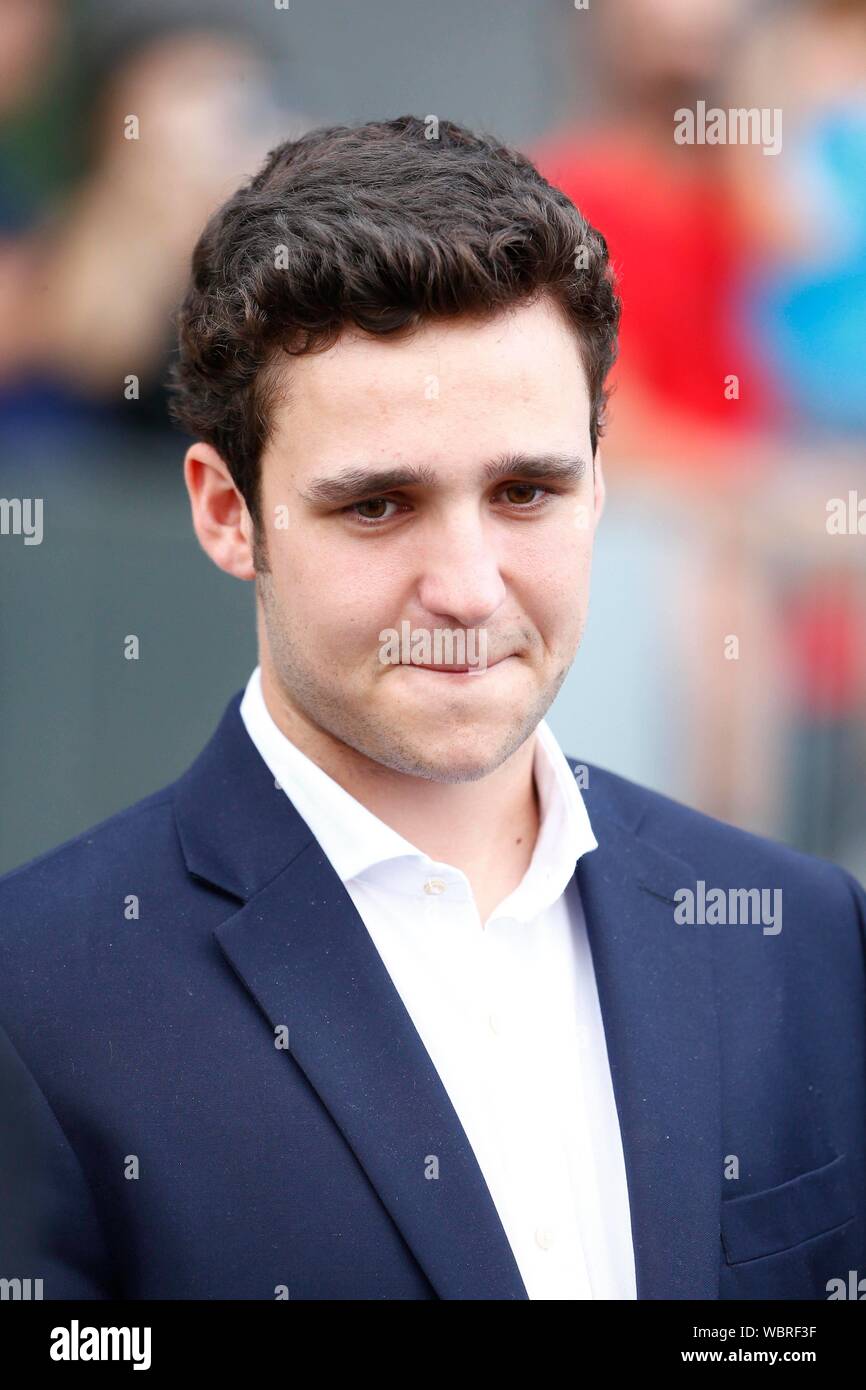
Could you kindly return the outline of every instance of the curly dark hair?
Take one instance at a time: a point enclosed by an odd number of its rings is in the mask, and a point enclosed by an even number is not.
[[[210,217],[193,251],[189,286],[175,316],[179,345],[166,382],[171,418],[188,433],[211,444],[223,458],[257,526],[259,518],[260,460],[269,438],[276,392],[286,388],[285,357],[327,349],[348,325],[377,335],[406,333],[427,321],[461,315],[483,316],[549,295],[577,333],[591,404],[590,429],[593,457],[604,425],[607,374],[615,358],[620,309],[605,241],[563,192],[547,182],[524,154],[450,121],[406,115],[390,120],[314,129],[271,150],[261,170]]]

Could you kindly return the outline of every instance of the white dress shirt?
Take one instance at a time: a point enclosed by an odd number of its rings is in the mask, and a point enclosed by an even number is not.
[[[541,811],[539,834],[530,865],[519,884],[482,925],[467,876],[450,864],[433,861],[363,806],[283,735],[266,708],[257,666],[248,683],[239,711],[252,741],[339,875],[376,947],[447,1092],[488,1186],[530,1299],[635,1299],[636,1285],[625,1166],[591,954],[574,870],[578,857],[598,847],[582,797],[564,755],[544,720],[538,725],[533,768]]]

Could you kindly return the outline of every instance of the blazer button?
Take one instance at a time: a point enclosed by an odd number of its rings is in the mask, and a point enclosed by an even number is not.
[[[553,1243],[554,1235],[552,1228],[543,1226],[537,1228],[535,1234],[536,1242],[542,1250],[550,1249]]]

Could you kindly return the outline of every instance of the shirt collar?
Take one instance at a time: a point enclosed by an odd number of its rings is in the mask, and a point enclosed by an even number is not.
[[[527,921],[559,898],[574,875],[576,862],[584,854],[598,847],[585,804],[570,766],[548,724],[543,720],[538,724],[533,768],[539,801],[540,824],[535,849],[528,869],[519,885],[497,909],[496,913]]]
[[[285,791],[344,883],[368,874],[384,861],[416,861],[421,861],[426,871],[444,869],[464,879],[459,870],[437,863],[368,810],[298,748],[280,730],[267,709],[261,686],[261,674],[258,665],[250,676],[239,710],[248,734],[280,787]],[[570,766],[548,725],[542,720],[536,728],[534,771],[539,800],[540,827],[531,862],[520,884],[494,913],[526,922],[559,898],[574,874],[576,860],[597,846],[586,808]]]
[[[377,817],[326,773],[283,734],[268,711],[262,691],[260,669],[258,665],[250,676],[240,707],[240,713],[250,737],[278,783],[309,827],[343,882],[356,877],[372,866],[385,860],[422,854],[418,849]]]

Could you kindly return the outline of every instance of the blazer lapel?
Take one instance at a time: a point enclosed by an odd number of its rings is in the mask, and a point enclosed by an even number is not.
[[[678,925],[674,920],[674,892],[695,882],[693,866],[640,838],[633,826],[611,814],[610,796],[586,795],[598,848],[579,860],[577,872],[597,982],[626,1165],[639,1299],[718,1299],[719,1291],[722,1155],[719,1046],[710,927]]]
[[[175,814],[189,872],[239,897],[246,905],[222,922],[213,933],[231,966],[273,1028],[283,1024],[289,1029],[289,1051],[330,1113],[438,1295],[445,1299],[527,1299],[527,1294],[497,1212],[472,1149],[432,1061],[348,893],[300,816],[274,781],[244,729],[234,698],[210,744],[178,785]],[[425,1177],[435,1158],[439,1177]]]

